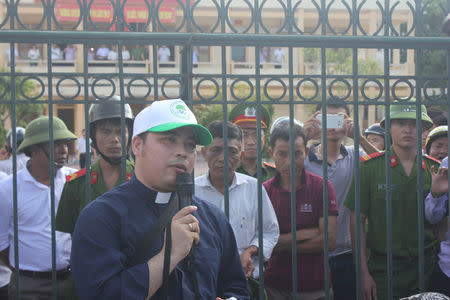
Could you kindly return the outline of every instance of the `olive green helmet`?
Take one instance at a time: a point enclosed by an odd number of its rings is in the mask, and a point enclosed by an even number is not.
[[[390,112],[390,120],[399,119],[409,119],[416,120],[416,106],[415,99],[411,98],[410,100],[401,102],[396,100],[394,103],[403,103],[400,105],[392,105]],[[433,126],[433,122],[427,113],[426,107],[422,103],[421,108],[421,119],[424,125],[423,124],[424,129],[428,129]],[[385,117],[380,122],[380,126],[385,129]]]
[[[50,141],[49,131],[50,119],[48,116],[42,116],[30,122],[26,128],[24,137],[23,141],[20,145],[17,150],[22,151],[30,146]],[[65,124],[61,119],[57,117],[53,117],[53,141],[62,140],[73,140],[77,138],[72,132],[68,130]]]

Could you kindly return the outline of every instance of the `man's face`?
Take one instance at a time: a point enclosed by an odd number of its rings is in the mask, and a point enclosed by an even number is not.
[[[337,141],[345,137],[345,129],[343,128],[329,128],[331,129],[327,129],[327,140],[330,141]],[[341,107],[331,107],[327,106],[327,114],[336,114],[343,115],[348,118],[345,108]]]
[[[385,141],[383,136],[377,134],[369,133],[366,138],[369,142],[379,150],[381,150],[385,149]]]
[[[433,141],[430,148],[429,155],[439,160],[441,160],[448,156],[448,137],[446,136],[442,136]]]
[[[176,188],[176,173],[183,172],[191,173],[193,169],[196,158],[196,150],[195,133],[190,127],[182,127],[174,130],[158,133],[148,132],[145,141],[138,136],[134,137],[132,143],[133,152],[136,158],[136,172],[139,179],[147,186],[157,191],[166,192],[174,191]]]
[[[118,158],[122,157],[122,133],[121,128],[120,121],[114,122],[108,120],[104,121],[101,121],[97,124],[95,132],[96,141],[98,149],[106,156],[112,158]],[[124,137],[127,142],[128,140],[128,129],[125,125],[125,132]]]
[[[228,166],[228,171],[229,179],[233,178],[235,170],[240,162],[241,152],[241,143],[236,139],[229,139],[227,144],[228,150],[228,159],[225,163],[224,156],[224,138],[214,138],[212,143],[206,147],[202,148],[202,154],[205,160],[208,164],[209,170],[209,174],[212,178],[219,179],[223,180],[225,172],[225,167]]]
[[[290,179],[291,166],[290,143],[282,139],[277,139],[274,148],[270,149],[270,153],[273,160],[276,166],[276,170],[285,181]],[[304,168],[304,161],[307,154],[307,150],[304,142],[302,137],[297,137],[294,142],[294,173],[297,178],[301,175]]]
[[[391,119],[391,135],[393,144],[401,148],[409,150],[416,147],[416,119]]]
[[[66,162],[68,157],[68,143],[71,141],[65,140],[57,140],[59,141],[54,141],[54,148],[53,146],[54,154],[54,158],[55,166],[58,168],[62,167]],[[50,149],[49,142],[41,144],[43,146],[39,148],[38,149],[38,155],[37,159],[43,162],[45,161],[45,165],[49,163]]]
[[[258,139],[256,124],[252,125],[248,125],[246,124],[245,126],[241,126],[243,133],[243,139],[244,149],[243,147],[244,152],[243,157],[246,158],[256,158],[257,156],[257,137]],[[261,149],[263,149],[265,140],[265,134],[263,129],[261,129]]]

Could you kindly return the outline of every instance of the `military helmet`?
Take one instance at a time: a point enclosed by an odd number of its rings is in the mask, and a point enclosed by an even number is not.
[[[89,122],[90,126],[89,129],[90,137],[92,141],[92,146],[100,155],[104,159],[108,162],[114,165],[122,163],[120,158],[117,159],[109,157],[102,153],[99,148],[96,141],[96,133],[95,135],[97,124],[98,122],[109,119],[121,119],[122,113],[122,105],[120,97],[114,94],[109,100],[99,103],[95,103],[90,106],[89,113]],[[123,108],[125,121],[128,129],[128,140],[126,146],[126,150],[128,153],[128,149],[131,144],[133,125],[133,114],[131,108],[129,104],[124,104]]]
[[[403,103],[400,105],[391,105],[390,116],[390,120],[397,119],[411,119],[416,120],[416,100],[413,98],[408,101],[399,102],[398,100],[393,103]],[[424,124],[424,128],[427,129],[431,128],[433,126],[433,122],[429,116],[428,117],[427,111],[425,105],[421,105],[421,119]],[[380,123],[381,127],[385,128],[385,118],[383,118]]]
[[[42,116],[30,122],[26,128],[23,141],[18,148],[18,151],[22,151],[30,146],[50,141],[49,132],[50,118],[47,116]],[[66,125],[61,119],[57,117],[53,117],[53,123],[52,121],[53,131],[53,141],[62,140],[73,140],[77,138],[72,132],[68,130]]]
[[[270,128],[270,129],[269,133],[272,134],[273,130],[278,126],[285,123],[289,123],[290,119],[289,116],[282,116],[278,118],[277,118],[273,123]],[[294,125],[298,125],[302,127],[304,126],[303,122],[294,118]]]
[[[245,102],[234,106],[229,115],[229,120],[233,123],[240,126],[244,123],[252,123],[256,124],[257,108],[257,102]],[[269,113],[265,107],[261,105],[260,107],[261,127],[264,129],[268,129],[271,121]]]
[[[380,126],[380,123],[375,123],[371,125],[364,131],[365,136],[367,137],[368,134],[376,134],[384,137],[385,135],[385,129]]]
[[[448,126],[446,125],[442,126],[439,126],[430,131],[426,139],[425,146],[426,153],[429,154],[431,146],[431,145],[433,142],[434,141],[440,137],[444,136],[448,136]]]
[[[92,124],[98,121],[106,119],[115,118],[121,118],[121,112],[122,110],[120,101],[120,97],[114,94],[108,101],[100,103],[95,103],[90,106],[89,111],[89,123]],[[129,104],[124,104],[124,115],[126,120],[133,120],[133,114],[131,108]],[[116,101],[114,103],[110,101]]]
[[[95,103],[91,105],[89,111],[90,137],[92,140],[92,144],[95,149],[98,150],[95,137],[95,133],[96,123],[103,120],[112,119],[116,118],[119,119],[121,118],[122,110],[122,105],[120,102],[120,97],[114,94],[108,101],[100,103]],[[128,145],[131,141],[133,125],[133,114],[131,108],[129,104],[125,104],[123,108],[124,112],[125,121],[128,128],[129,138]]]
[[[23,141],[25,133],[25,128],[21,127],[16,127],[16,147],[18,148]],[[6,135],[6,148],[8,152],[8,153],[12,153],[13,137],[12,133],[12,129],[8,131],[8,132]]]

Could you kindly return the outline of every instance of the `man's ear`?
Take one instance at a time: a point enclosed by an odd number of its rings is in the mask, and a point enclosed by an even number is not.
[[[309,151],[309,146],[308,148],[305,144],[305,159],[308,155]]]
[[[138,136],[133,137],[131,143],[131,148],[133,153],[135,157],[139,157],[140,155],[141,150],[143,145],[144,145],[143,139],[137,135]]]

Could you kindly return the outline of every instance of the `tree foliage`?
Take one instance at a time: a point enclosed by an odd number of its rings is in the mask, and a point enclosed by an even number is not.
[[[446,15],[447,0],[430,0],[424,1],[423,10],[423,16],[422,20],[423,26],[423,31],[425,36],[433,36],[435,37],[443,35],[442,30],[442,23]],[[421,69],[423,75],[428,75],[443,76],[447,74],[446,63],[446,50],[438,50],[424,49],[422,52],[421,63],[422,61]]]
[[[25,103],[15,104],[16,111],[14,116],[12,116],[12,109],[11,103],[2,102],[0,105],[0,145],[3,145],[5,141],[5,136],[7,131],[6,126],[7,121],[15,117],[16,121],[16,126],[26,127],[29,122],[38,116],[43,114],[46,106],[46,104],[30,103]],[[32,97],[36,95],[36,85],[30,80],[25,80],[25,76],[16,76],[14,89],[15,89],[16,100],[25,100],[24,94],[29,97]],[[0,76],[0,95],[2,95],[1,100],[12,100],[12,85],[10,76]],[[1,72],[7,72],[4,68]]]

